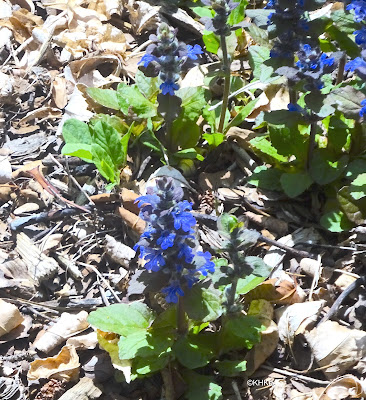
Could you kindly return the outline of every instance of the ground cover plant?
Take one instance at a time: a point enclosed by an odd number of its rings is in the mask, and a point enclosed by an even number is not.
[[[364,316],[366,189],[366,148],[364,119],[366,111],[366,1],[286,0],[201,0],[164,2],[138,1],[73,1],[16,5],[0,0],[0,60],[0,96],[2,103],[0,169],[0,309],[0,398],[13,399],[103,398],[108,399],[184,399],[305,398],[320,399],[365,397],[366,321]]]

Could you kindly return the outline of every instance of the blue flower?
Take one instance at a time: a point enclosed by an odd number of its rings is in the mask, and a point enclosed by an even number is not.
[[[179,249],[178,256],[177,254],[178,259],[183,258],[185,259],[185,262],[190,264],[192,261],[194,257],[193,252],[191,247],[184,243],[182,243],[179,245]]]
[[[352,72],[356,72],[358,76],[359,76],[363,79],[366,79],[366,63],[364,59],[360,57],[358,57],[353,60],[350,61],[346,64],[345,69],[346,71],[350,70]],[[361,52],[364,53],[365,51]]]
[[[297,104],[289,103],[287,106],[288,110],[292,112],[300,112],[300,114],[303,110],[302,107],[301,107]]]
[[[355,42],[360,46],[364,48],[365,46],[366,48],[366,27],[364,26],[362,26],[361,29],[354,32],[355,38]]]
[[[161,292],[167,296],[165,298],[168,303],[177,303],[178,301],[178,296],[184,296],[184,292],[181,287],[179,282],[178,281],[174,281],[170,283],[170,285],[162,289]]]
[[[196,223],[196,221],[194,217],[188,212],[174,212],[176,213],[172,213],[174,218],[174,228],[177,229],[181,229],[185,232],[190,232],[192,226],[193,227]]]
[[[179,88],[179,87],[175,82],[171,81],[165,81],[160,85],[160,89],[161,89],[163,95],[167,95],[168,94],[174,96],[175,92],[175,90],[178,90]]]
[[[156,243],[161,246],[162,250],[166,250],[174,245],[174,240],[176,236],[176,234],[174,233],[172,233],[166,230],[167,231],[162,232],[161,236],[157,239]]]
[[[136,198],[135,202],[140,209],[144,204],[148,204],[152,206],[152,207],[156,207],[157,203],[161,200],[160,199],[156,194],[151,194],[153,195],[148,195],[140,196]]]
[[[212,255],[208,252],[207,251],[203,253],[203,252],[198,251],[197,254],[197,256],[202,257],[204,260],[204,264],[200,266],[196,270],[196,271],[201,273],[203,276],[207,276],[209,272],[210,273],[213,273],[215,269],[215,265],[214,262],[210,261],[212,257]]]
[[[147,260],[145,267],[148,271],[149,270],[156,272],[160,270],[160,267],[165,266],[166,262],[161,251],[156,250],[144,247],[143,256],[145,260]]]
[[[364,0],[354,0],[345,8],[348,10],[354,10],[354,20],[357,22],[361,22],[365,20],[366,14],[366,1]]]
[[[196,44],[197,45],[191,46],[192,45],[187,45],[187,57],[193,60],[197,60],[199,58],[196,56],[203,54],[202,47]]]
[[[304,72],[308,71],[313,70],[313,71],[322,69],[327,66],[329,67],[334,64],[334,58],[330,58],[324,53],[321,54],[319,50],[315,48],[314,49],[308,44],[304,44],[298,53],[299,61],[296,62],[296,66],[302,71]]]
[[[366,113],[366,99],[365,99],[363,100],[362,100],[360,104],[362,105],[360,106],[363,106],[360,111],[359,114],[361,117],[365,117],[364,116]]]
[[[153,61],[156,61],[157,59],[154,55],[147,53],[141,58],[141,59],[138,64],[139,65],[143,64],[143,67],[146,68],[147,68],[149,64]]]

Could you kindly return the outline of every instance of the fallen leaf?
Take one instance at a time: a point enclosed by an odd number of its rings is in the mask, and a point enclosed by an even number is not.
[[[24,320],[24,318],[16,306],[1,299],[0,300],[0,336],[7,334],[22,323]]]
[[[79,333],[83,331],[89,327],[89,323],[87,321],[88,314],[86,311],[82,311],[77,314],[62,313],[60,319],[39,338],[34,344],[35,348],[45,353],[48,353],[63,342],[68,338]]]
[[[30,363],[30,368],[27,375],[28,381],[38,380],[43,378],[48,379],[52,378],[62,380],[67,382],[77,380],[79,377],[79,368],[80,366],[79,359],[74,346],[68,345],[70,346],[64,346],[56,356],[43,359],[38,359]]]
[[[366,396],[366,381],[363,379],[361,380],[352,375],[346,375],[336,379],[327,386],[324,391],[319,398],[319,400],[341,400],[349,398],[362,398]]]

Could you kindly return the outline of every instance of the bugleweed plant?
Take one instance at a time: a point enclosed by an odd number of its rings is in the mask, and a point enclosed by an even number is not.
[[[290,99],[287,110],[279,110],[261,113],[254,127],[265,131],[250,142],[253,150],[267,165],[259,168],[248,181],[260,187],[275,190],[282,190],[292,199],[312,188],[312,196],[320,205],[321,225],[334,232],[350,229],[355,224],[363,223],[366,215],[366,160],[363,117],[365,112],[365,89],[363,80],[365,76],[365,30],[364,21],[366,1],[347,1],[344,9],[335,7],[326,15],[316,11],[326,4],[321,0],[275,0],[268,2],[266,10],[250,10],[249,14],[260,26],[261,39],[267,34],[269,40],[261,46],[253,46],[249,49],[254,76],[264,82],[272,82],[273,77],[278,76],[278,81],[287,84]],[[345,71],[352,71],[355,75],[346,75]]]
[[[258,240],[258,233],[244,228],[234,216],[224,214],[219,220],[218,230],[224,239],[221,249],[229,258],[216,260],[217,269],[209,251],[201,251],[195,232],[196,221],[192,213],[192,204],[183,199],[183,190],[169,178],[158,178],[154,187],[148,187],[146,195],[137,198],[141,218],[147,222],[146,228],[135,248],[144,266],[132,279],[130,285],[138,285],[141,293],[145,294],[146,302],[137,301],[126,304],[116,304],[90,312],[89,321],[98,331],[98,336],[101,347],[108,351],[115,367],[124,371],[126,379],[144,378],[154,373],[161,372],[165,387],[165,397],[169,400],[174,399],[173,376],[177,373],[185,380],[188,389],[185,395],[187,399],[222,399],[220,383],[215,377],[218,371],[220,377],[240,375],[246,368],[245,354],[260,338],[261,325],[256,317],[245,315],[239,297],[268,277],[270,270],[259,257],[246,256],[246,252]]]

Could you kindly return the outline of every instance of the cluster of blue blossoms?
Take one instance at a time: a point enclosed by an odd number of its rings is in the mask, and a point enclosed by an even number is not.
[[[231,11],[235,9],[239,4],[239,3],[232,0],[200,0],[204,5],[209,6],[214,10],[215,14],[213,17],[205,17],[201,18],[201,22],[204,23],[206,30],[214,32],[217,36],[226,36],[230,35],[231,31],[231,27],[227,23]]]
[[[146,228],[135,247],[135,251],[140,250],[140,258],[145,259],[145,269],[155,272],[160,271],[167,275],[170,284],[161,290],[168,303],[177,303],[179,296],[183,296],[185,288],[191,288],[193,284],[199,280],[200,275],[206,276],[214,271],[214,264],[211,260],[212,256],[209,252],[197,251],[198,242],[195,237],[193,228],[196,224],[196,220],[191,213],[192,205],[189,201],[183,200],[183,191],[180,186],[176,186],[171,178],[158,178],[155,187],[148,187],[146,195],[138,197],[136,201],[140,209],[140,217],[147,222]]]
[[[366,0],[353,0],[347,5],[346,9],[350,11],[353,10],[354,16],[355,21],[361,24],[360,29],[354,32],[356,44],[360,46],[362,50],[361,53],[361,57],[357,57],[346,64],[345,69],[354,72],[363,79],[366,79]],[[363,117],[366,115],[366,99],[361,102],[361,106],[363,106],[360,111],[360,116]]]
[[[203,54],[202,48],[198,45],[191,46],[178,41],[176,37],[176,31],[163,22],[158,28],[156,35],[150,35],[150,40],[154,42],[146,48],[146,53],[141,59],[139,63],[143,71],[146,76],[154,77],[159,76],[162,81],[160,88],[163,95],[174,95],[175,91],[179,89],[178,81],[183,70],[191,67],[198,61],[198,55]]]

